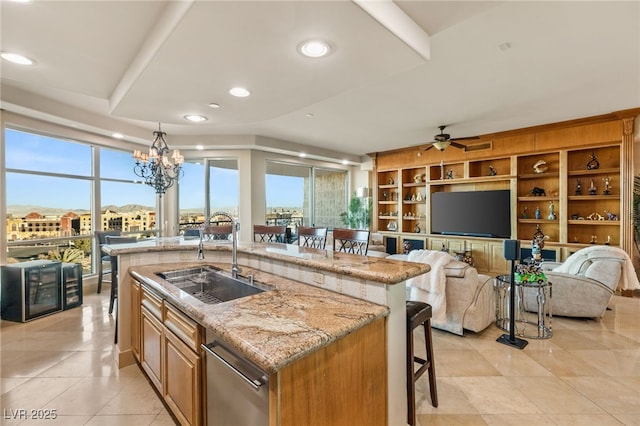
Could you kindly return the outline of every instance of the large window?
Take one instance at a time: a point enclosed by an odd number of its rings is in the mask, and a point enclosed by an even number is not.
[[[228,213],[236,219],[238,218],[239,202],[239,179],[237,159],[209,159],[207,163],[208,165],[208,198],[209,202],[207,214],[211,215],[219,210]]]
[[[88,271],[91,267],[91,208],[93,177],[92,168],[92,148],[86,144],[13,129],[5,129],[5,164],[6,170],[4,186],[7,206],[7,238],[9,242],[7,261],[12,262],[40,258],[46,258],[81,262]]]
[[[204,221],[205,209],[205,186],[204,169],[203,161],[197,162],[188,160],[182,164],[184,175],[179,182],[179,219],[181,231],[188,227],[192,227],[200,225]]]
[[[100,207],[100,224],[94,228],[100,230],[116,229],[125,232],[142,232],[156,229],[156,195],[154,189],[140,182],[133,172],[134,161],[130,152],[101,148],[100,153]]]
[[[310,216],[311,188],[311,168],[307,166],[296,165],[278,162],[267,161],[265,183],[266,195],[266,212],[265,225],[286,225],[294,228],[300,225],[311,226],[312,220]]]
[[[330,228],[343,226],[341,215],[346,211],[347,203],[347,183],[348,175],[346,171],[277,162],[267,161],[266,186],[266,214],[265,223],[270,224],[284,224],[294,228],[301,225],[306,226],[325,226]]]

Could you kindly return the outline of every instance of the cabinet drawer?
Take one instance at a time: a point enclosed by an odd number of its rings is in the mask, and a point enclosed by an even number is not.
[[[164,325],[194,351],[198,353],[201,343],[198,324],[168,303],[164,303]]]
[[[162,299],[150,290],[144,285],[141,288],[141,304],[151,313],[159,320],[162,321]]]

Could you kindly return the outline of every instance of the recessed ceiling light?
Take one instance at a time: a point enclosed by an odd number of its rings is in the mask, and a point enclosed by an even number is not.
[[[304,115],[308,118],[313,118],[314,116],[314,114],[312,113],[307,113]]]
[[[250,91],[248,89],[241,87],[235,87],[231,89],[230,88],[229,92],[232,96],[239,97],[247,97],[250,95]]]
[[[329,54],[330,50],[330,46],[326,42],[319,40],[309,40],[299,44],[298,49],[299,53],[306,57],[313,58],[318,58],[323,57]]]
[[[342,164],[344,165],[348,165],[349,163],[349,161],[347,160],[342,160]]]
[[[204,148],[204,146],[202,145],[197,145],[196,148],[198,150],[203,150]]]
[[[212,108],[217,109],[221,107],[218,103],[212,103],[214,102],[208,104],[208,106]]]
[[[10,62],[21,65],[34,65],[35,61],[29,58],[19,54],[8,52],[2,52],[0,55],[2,58]]]
[[[202,115],[188,114],[189,115],[185,115],[184,118],[192,122],[201,122],[206,121],[209,119],[208,118]]]
[[[118,139],[122,139],[124,137],[123,134],[119,133],[114,133],[113,132],[112,137]]]
[[[304,158],[306,157],[306,153],[303,152],[299,154],[299,157]]]

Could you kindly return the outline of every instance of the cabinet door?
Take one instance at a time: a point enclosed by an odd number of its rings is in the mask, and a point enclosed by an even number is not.
[[[182,425],[197,425],[201,423],[201,361],[198,355],[193,351],[171,332],[167,330],[164,339],[165,365],[164,376],[164,392],[165,401]]]
[[[141,312],[141,336],[140,361],[143,368],[158,390],[162,391],[163,375],[163,362],[162,349],[163,327],[162,323],[150,312],[143,306]]]
[[[132,351],[137,360],[141,362],[140,353],[140,345],[141,323],[141,310],[140,287],[140,283],[135,280],[131,280],[130,290],[131,288],[131,345]]]

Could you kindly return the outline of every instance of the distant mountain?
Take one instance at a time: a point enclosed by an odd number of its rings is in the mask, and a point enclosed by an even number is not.
[[[146,206],[134,204],[129,204],[122,206],[109,205],[101,207],[102,211],[108,210],[116,212],[127,213],[143,210],[150,211],[148,210],[154,211],[155,207]]]

